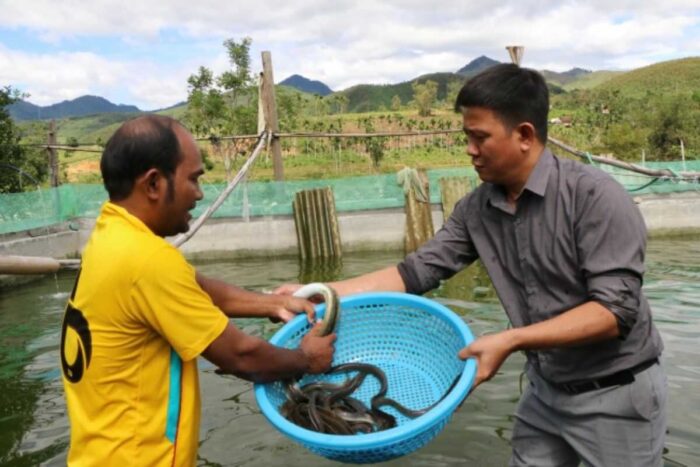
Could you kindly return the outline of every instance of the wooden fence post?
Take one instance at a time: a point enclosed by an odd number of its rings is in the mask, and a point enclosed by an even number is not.
[[[49,123],[48,140],[48,149],[47,147],[50,175],[50,183],[52,187],[57,187],[59,184],[59,178],[58,157],[57,150],[53,147],[57,144],[55,120],[51,120]]]
[[[279,132],[278,118],[276,104],[273,73],[271,59],[271,55],[269,51],[262,51],[263,72],[262,95],[265,116],[266,128],[274,134]],[[274,135],[271,140],[271,149],[273,160],[274,179],[280,181],[284,179],[280,140]]]

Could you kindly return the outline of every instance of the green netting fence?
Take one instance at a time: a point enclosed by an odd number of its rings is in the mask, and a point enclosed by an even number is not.
[[[700,180],[680,180],[677,178],[655,177],[645,175],[629,171],[625,169],[605,164],[596,164],[594,165],[614,176],[626,189],[629,192],[634,195],[641,194],[654,194],[673,193],[691,191],[700,191]],[[658,170],[665,169],[669,170],[675,174],[682,172],[700,172],[700,160],[693,160],[684,162],[677,161],[671,162],[647,162],[642,166],[649,169]]]
[[[379,175],[307,181],[265,182],[249,182],[240,184],[215,213],[213,217],[278,216],[292,214],[292,202],[295,193],[301,190],[330,186],[334,193],[337,211],[341,212],[401,207],[405,204],[402,187],[397,184],[396,174]],[[0,194],[0,234],[43,228],[79,218],[96,218],[102,205],[108,197],[102,185],[84,184],[67,184],[56,188],[20,193]],[[680,182],[670,179],[649,177],[602,164],[601,168],[613,174],[632,194],[665,193],[684,191],[700,191],[699,181]],[[430,184],[430,198],[432,203],[440,204],[441,199],[439,179],[444,177],[467,176],[475,187],[478,179],[472,167],[427,170],[427,174]],[[203,185],[204,197],[192,215],[198,216],[217,196],[225,187],[224,183]],[[700,161],[690,161],[683,166],[681,162],[669,163],[646,163],[648,168],[669,168],[674,171],[700,171]]]

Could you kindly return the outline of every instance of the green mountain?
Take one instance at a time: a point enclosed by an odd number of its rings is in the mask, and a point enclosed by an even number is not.
[[[351,112],[363,112],[377,110],[382,107],[387,108],[391,108],[391,101],[394,95],[399,96],[403,105],[405,105],[413,99],[413,92],[412,85],[415,81],[422,84],[430,79],[438,84],[437,97],[438,100],[444,100],[446,96],[449,83],[454,82],[464,83],[464,76],[454,73],[434,73],[424,75],[409,81],[402,82],[397,84],[377,85],[363,84],[354,86],[339,92],[348,98],[348,110]]]
[[[78,117],[74,117],[57,119],[57,129],[58,141],[61,145],[67,143],[71,138],[75,138],[80,144],[94,144],[99,141],[106,142],[109,138],[120,125],[127,120],[146,113],[139,111],[137,112],[111,112]],[[180,120],[182,119],[186,110],[186,103],[182,103],[174,106],[154,112],[163,115],[167,115]],[[20,128],[27,129],[37,120],[25,120],[19,122]],[[45,121],[40,122],[45,125]]]
[[[333,91],[325,84],[323,82],[309,79],[300,75],[294,74],[278,84],[294,88],[300,91],[323,96],[333,93]]]
[[[649,93],[676,95],[700,96],[700,56],[659,63],[627,72],[597,71],[592,72],[578,68],[561,73],[543,71],[552,94],[564,97],[571,91],[577,89],[599,92],[612,92],[636,98],[642,97]],[[397,95],[405,106],[413,99],[412,83],[432,80],[438,84],[437,100],[446,99],[450,83],[463,83],[468,77],[463,74],[475,73],[500,62],[484,57],[479,57],[460,69],[460,73],[437,73],[427,74],[405,82],[381,85],[361,84],[329,95],[324,100],[340,95],[347,97],[347,112],[365,112],[391,108],[392,98]],[[133,107],[135,112],[119,112],[113,111],[80,117],[61,118],[58,124],[60,141],[64,142],[73,136],[81,143],[93,143],[99,140],[105,142],[122,122],[142,113]],[[278,111],[281,119],[289,113],[286,108],[298,107],[312,108],[321,103],[320,98],[292,87],[277,86]],[[182,120],[188,107],[185,102],[175,106],[155,112]]]
[[[481,56],[473,60],[463,67],[458,70],[457,74],[464,76],[466,78],[473,76],[484,70],[493,66],[502,63],[485,56]]]
[[[136,106],[130,105],[121,105],[114,104],[103,98],[98,96],[85,95],[72,100],[68,100],[55,104],[47,106],[38,106],[25,101],[19,101],[7,107],[12,118],[17,121],[28,120],[37,120],[56,119],[108,113],[131,113],[140,111]]]
[[[589,70],[587,70],[580,68],[576,67],[564,72],[557,72],[546,70],[542,70],[541,73],[546,80],[550,82],[554,83],[562,87],[570,83],[574,82],[591,73],[593,73]]]

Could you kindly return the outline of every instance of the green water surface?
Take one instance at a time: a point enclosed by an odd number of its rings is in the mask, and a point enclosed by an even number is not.
[[[0,290],[0,464],[13,466],[63,465],[69,440],[69,429],[59,371],[58,348],[63,309],[74,280],[74,273],[62,273],[26,285]],[[700,465],[700,313],[700,241],[696,239],[654,239],[649,244],[644,289],[652,305],[655,320],[665,344],[664,360],[669,378],[669,431],[666,444],[665,464],[669,466]],[[340,465],[310,453],[274,430],[259,412],[249,383],[235,378],[218,376],[211,365],[202,360],[200,364],[202,395],[202,420],[198,465],[225,466],[311,466]],[[496,377],[476,390],[433,442],[414,453],[385,465],[439,466],[450,465],[507,466],[514,407],[520,395],[519,381],[524,359],[519,353],[508,359]],[[231,260],[198,264],[200,272],[255,290],[270,290],[280,283],[332,280],[352,276],[397,262],[402,257],[398,251],[347,255],[338,263],[300,265],[296,258]],[[463,316],[475,335],[503,330],[508,323],[483,268],[477,264],[460,273],[429,295]],[[236,320],[237,324],[249,333],[269,338],[279,326],[263,320]]]

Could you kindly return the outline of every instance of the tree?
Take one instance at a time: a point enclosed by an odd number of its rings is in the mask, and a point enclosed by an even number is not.
[[[402,104],[401,99],[398,95],[394,95],[391,100],[391,110],[396,111],[400,110]]]
[[[656,159],[663,160],[679,160],[681,155],[680,143],[683,139],[685,147],[692,146],[693,142],[689,144],[697,134],[698,128],[695,123],[700,121],[700,114],[693,115],[693,110],[688,100],[681,96],[660,99],[656,105],[657,111],[652,122],[651,131],[648,138],[650,148]]]
[[[217,76],[208,68],[200,66],[197,73],[188,77],[188,108],[185,119],[190,125],[195,134],[202,136],[243,133],[255,133],[257,129],[257,89],[250,68],[250,47],[253,39],[247,37],[238,42],[232,39],[225,40],[223,44],[226,49],[232,69]]]
[[[330,97],[334,108],[334,113],[342,114],[346,113],[348,108],[349,100],[347,96],[343,94],[335,94]]]
[[[422,84],[417,82],[417,81],[412,84],[414,95],[414,101],[418,109],[420,116],[430,116],[437,97],[437,88],[438,86],[436,82],[428,79],[426,82]]]
[[[455,103],[460,90],[462,89],[463,85],[462,80],[458,81],[452,81],[448,83],[447,90],[447,94],[445,100],[446,106],[450,109],[452,109]]]
[[[219,120],[223,118],[224,110],[224,102],[220,90],[214,87],[214,79],[213,72],[205,67],[201,66],[196,74],[192,75],[187,80],[189,89],[187,111],[184,119],[189,123],[193,132],[198,135],[208,135],[211,133],[216,133],[220,124]]]
[[[295,91],[289,91],[281,88],[277,94],[278,116],[280,129],[284,131],[293,131],[297,129],[298,118],[301,112],[303,105],[301,94]]]
[[[385,154],[387,139],[386,137],[368,137],[363,138],[365,147],[370,156],[375,168],[379,168],[381,160],[382,160]],[[370,133],[376,132],[373,122],[370,118],[363,121],[365,132]]]
[[[20,93],[8,86],[0,89],[0,193],[19,192],[29,188],[33,188],[47,177],[48,170],[45,155],[41,150],[35,149],[20,145],[21,139],[21,133],[10,117],[7,107],[22,97]]]

